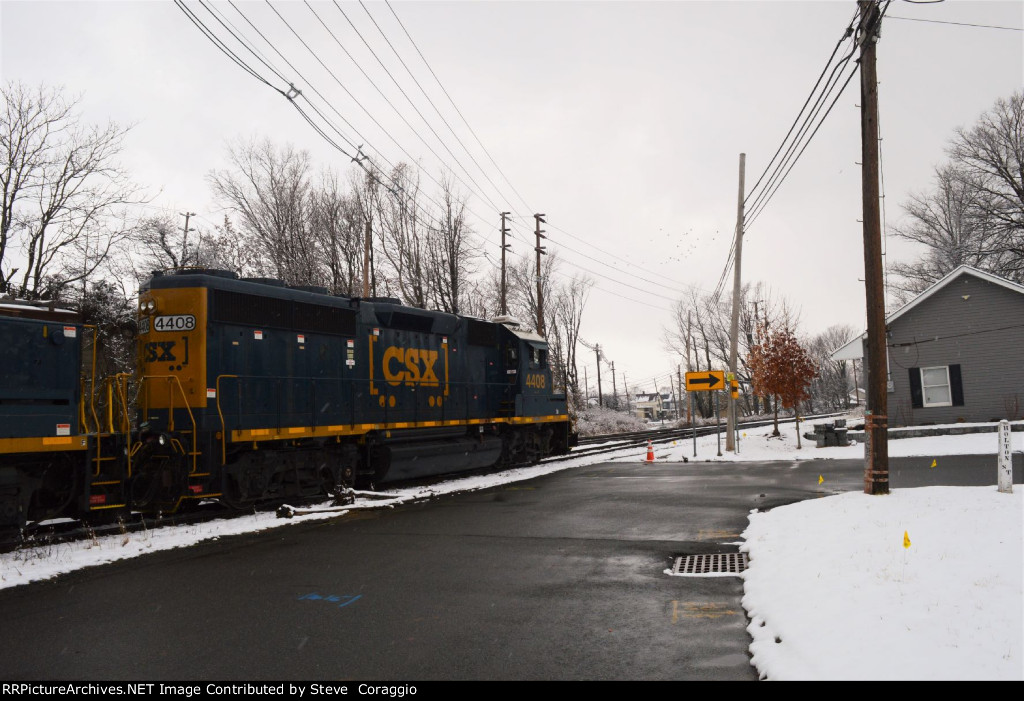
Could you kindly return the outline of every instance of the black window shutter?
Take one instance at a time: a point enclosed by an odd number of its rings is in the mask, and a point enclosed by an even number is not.
[[[964,400],[961,373],[961,366],[958,364],[948,366],[951,390],[952,406],[964,406]]]
[[[923,408],[923,398],[920,368],[909,368],[909,379],[911,398],[913,408]]]

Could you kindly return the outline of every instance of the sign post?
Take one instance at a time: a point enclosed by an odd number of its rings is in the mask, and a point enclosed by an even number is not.
[[[1005,420],[1001,420],[998,426],[998,491],[1002,493],[1012,493],[1012,436],[1009,422]]]

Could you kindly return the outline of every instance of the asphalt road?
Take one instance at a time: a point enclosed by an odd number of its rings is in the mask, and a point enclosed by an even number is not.
[[[1,680],[258,681],[393,680],[757,680],[749,656],[740,577],[675,577],[664,574],[676,555],[736,552],[750,511],[863,488],[862,460],[763,463],[603,464],[563,471],[542,478],[383,511],[357,512],[336,519],[230,538],[73,573],[52,581],[0,591],[0,676]],[[994,457],[957,458],[957,471],[930,469],[931,458],[894,460],[891,465],[892,488],[941,483],[995,484]],[[1015,484],[1021,482],[1021,455],[1014,455]]]

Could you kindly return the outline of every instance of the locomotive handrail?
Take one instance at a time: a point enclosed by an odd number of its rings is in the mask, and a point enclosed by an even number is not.
[[[188,405],[188,400],[185,394],[179,378],[175,375],[145,375],[141,377],[141,382],[144,383],[150,379],[166,379],[169,385],[175,384],[183,399],[183,408],[187,411],[192,427],[192,450],[190,451],[192,460],[192,473],[197,472],[197,446],[198,434],[196,421],[191,409]],[[174,431],[174,409],[173,400],[174,392],[170,391],[168,399],[168,431]],[[148,414],[148,393],[147,400],[144,410],[144,415]]]
[[[90,383],[89,402],[90,408],[95,424],[95,432],[99,433],[101,427],[101,423],[96,413],[95,402],[95,380],[96,370],[97,348],[98,327],[94,325],[83,325],[84,328],[93,330],[92,355],[92,365],[90,375]]]
[[[222,465],[226,464],[226,449],[227,435],[224,416],[220,402],[221,397],[220,386],[220,382],[222,378],[238,378],[238,375],[232,375],[222,374],[217,377],[215,382],[216,400],[217,411],[221,423]]]
[[[129,417],[129,412],[127,404],[127,383],[131,376],[127,373],[119,373],[114,376],[113,380],[115,384],[122,418],[121,425],[122,431],[126,436],[130,436],[131,425]],[[128,444],[128,450],[125,451],[126,457],[126,466],[127,476],[130,478],[132,474],[132,453],[131,446]],[[131,443],[127,439],[126,444]]]

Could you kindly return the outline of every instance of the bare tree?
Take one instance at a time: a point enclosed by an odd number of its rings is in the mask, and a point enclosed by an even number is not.
[[[231,270],[247,274],[253,271],[253,266],[244,248],[240,246],[240,237],[226,216],[223,226],[208,227],[197,224],[193,226],[195,219],[191,220],[186,232],[184,222],[168,214],[145,219],[140,222],[132,236],[133,253],[111,266],[116,276],[122,277],[126,274],[135,279],[141,280],[149,276],[153,271],[185,267],[213,268]]]
[[[813,362],[818,370],[818,374],[811,386],[811,397],[813,402],[830,411],[850,408],[850,379],[846,360],[835,361],[831,359],[831,354],[852,339],[858,333],[851,325],[833,325],[804,344]]]
[[[889,268],[896,276],[890,286],[901,301],[908,301],[949,272],[963,264],[985,269],[1002,267],[1000,249],[1001,234],[982,216],[979,207],[980,193],[958,165],[948,164],[935,169],[935,189],[930,193],[914,193],[903,206],[908,218],[905,223],[892,227],[892,232],[899,238],[921,244],[927,250],[921,259],[912,263],[894,263]]]
[[[477,249],[470,243],[471,228],[466,221],[466,199],[455,192],[453,180],[450,176],[442,179],[440,198],[441,210],[430,229],[427,245],[429,275],[432,283],[430,292],[436,308],[459,315],[465,305],[467,281],[475,271],[474,261],[478,256]]]
[[[259,142],[237,143],[227,147],[231,170],[212,171],[208,178],[216,195],[238,216],[241,231],[262,254],[261,272],[269,273],[289,284],[312,284],[318,280],[318,253],[314,237],[310,234],[311,170],[309,154],[289,146],[278,148],[268,139]]]
[[[12,82],[3,87],[3,113],[0,117],[0,157],[3,161],[0,182],[4,194],[0,214],[0,283],[8,287],[16,283],[19,294],[36,298],[44,286],[57,288],[88,279],[107,259],[113,247],[126,238],[133,227],[125,207],[143,201],[140,192],[117,162],[128,129],[111,122],[104,126],[83,124],[78,112],[79,98],[66,99],[61,91],[42,87],[34,89]]]
[[[559,340],[565,339],[562,345],[564,356],[562,362],[565,378],[564,385],[568,394],[572,395],[575,406],[580,406],[582,401],[576,351],[579,340],[583,314],[589,293],[594,284],[593,280],[587,277],[574,275],[565,285],[561,286],[554,301],[554,323],[551,328],[558,330]]]
[[[427,231],[421,220],[420,201],[420,181],[418,171],[408,164],[400,163],[392,170],[388,187],[378,201],[377,219],[379,223],[378,237],[383,259],[387,263],[388,271],[377,270],[378,274],[384,272],[391,277],[404,303],[414,307],[428,308],[430,282],[427,243]]]
[[[358,296],[362,294],[362,278],[363,246],[365,231],[364,218],[356,195],[342,191],[336,175],[330,171],[323,171],[320,186],[310,192],[309,212],[311,233],[318,251],[317,262],[320,269],[318,282],[329,288],[333,294],[343,294],[349,296]]]
[[[688,294],[673,305],[672,323],[663,329],[663,339],[666,350],[684,357],[684,365],[693,371],[710,370],[723,370],[728,367],[730,352],[731,301],[693,288]],[[799,317],[784,298],[777,298],[768,286],[759,283],[743,285],[740,302],[737,376],[741,383],[750,384],[751,371],[747,364],[748,351],[756,342],[756,330],[760,324],[766,327],[795,329],[799,322]],[[697,410],[705,417],[712,415],[712,402],[707,393],[699,393],[696,398]],[[758,396],[744,393],[747,413],[759,413]]]
[[[989,228],[1001,234],[1001,246],[996,250],[1003,255],[1001,275],[1020,281],[1024,279],[1024,91],[1018,91],[1008,99],[999,99],[990,111],[983,114],[971,129],[959,128],[947,153],[965,174],[965,179],[978,193],[976,204],[981,219],[985,220]]]
[[[1007,100],[1001,99],[969,129],[958,129],[947,150],[949,161],[936,169],[934,190],[921,194],[912,194],[904,207],[908,221],[891,229],[896,236],[923,245],[926,251],[918,262],[892,264],[890,270],[896,275],[890,284],[900,301],[907,301],[960,265],[969,265],[1015,281],[1024,281],[1024,92],[1017,92]]]
[[[537,274],[535,262],[527,257],[523,257],[507,267],[508,285],[508,301],[510,313],[528,328],[536,330],[538,305],[536,280]],[[547,255],[542,257],[541,268],[541,289],[545,300],[553,300],[555,287],[553,277],[559,266],[560,261],[555,251],[549,251]],[[545,328],[551,328],[554,322],[554,309],[552,304],[545,304]]]

